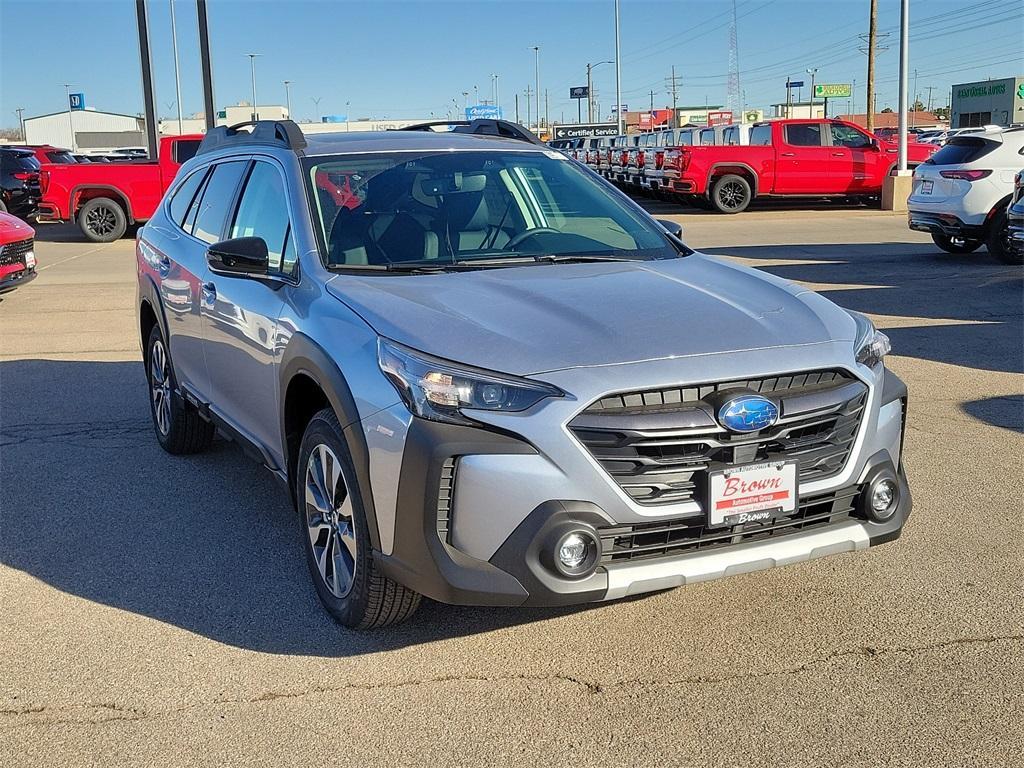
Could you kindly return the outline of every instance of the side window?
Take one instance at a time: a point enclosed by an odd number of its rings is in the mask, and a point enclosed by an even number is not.
[[[283,252],[281,270],[284,274],[290,274],[294,273],[296,262],[297,264],[297,255],[294,234],[290,227],[286,237],[285,247]]]
[[[176,163],[183,164],[195,156],[201,142],[198,140],[178,140],[173,145],[173,158]]]
[[[196,171],[189,175],[182,184],[178,187],[169,203],[169,215],[176,224],[182,227],[185,214],[189,209],[206,175],[206,168]]]
[[[821,124],[817,123],[797,123],[785,125],[786,142],[791,145],[796,146],[822,146]]]
[[[218,164],[214,167],[198,205],[193,234],[199,239],[211,244],[221,239],[228,212],[234,200],[236,190],[247,165],[246,161],[231,161]]]
[[[706,146],[711,146],[715,145],[715,134],[714,129],[705,129],[700,132],[700,144]]]
[[[770,125],[759,125],[752,128],[750,132],[749,143],[753,146],[771,146],[772,130]]]
[[[832,143],[835,146],[842,146],[852,148],[864,148],[871,146],[871,139],[865,134],[853,127],[841,124],[834,124],[830,126]]]
[[[258,161],[254,164],[246,183],[230,233],[230,238],[245,237],[261,237],[267,244],[269,256],[269,271],[274,272],[282,271],[282,258],[289,221],[286,195],[280,173],[271,163]]]

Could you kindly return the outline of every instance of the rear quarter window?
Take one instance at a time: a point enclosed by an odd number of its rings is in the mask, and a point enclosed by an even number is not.
[[[972,162],[985,156],[994,150],[999,144],[979,138],[969,137],[955,137],[930,157],[925,163],[937,165],[958,165]]]

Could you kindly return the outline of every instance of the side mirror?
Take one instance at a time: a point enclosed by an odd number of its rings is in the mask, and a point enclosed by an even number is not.
[[[680,240],[683,238],[683,228],[681,224],[670,220],[658,219],[657,223],[671,235]]]
[[[221,241],[210,246],[207,251],[207,261],[210,268],[214,273],[230,276],[251,276],[258,277],[267,275],[269,263],[269,257],[267,245],[261,237],[241,237]]]

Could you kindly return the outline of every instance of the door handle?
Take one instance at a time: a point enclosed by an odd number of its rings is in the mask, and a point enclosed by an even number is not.
[[[780,156],[787,157],[795,157],[796,153],[792,152],[784,152],[780,154],[782,155]]]
[[[833,157],[844,157],[846,153],[838,152],[834,152],[830,154]]]
[[[161,256],[158,261],[158,270],[161,277],[167,277],[171,270],[171,264],[169,258],[166,256]]]
[[[216,287],[213,282],[206,282],[201,285],[203,302],[206,304],[211,306],[215,304],[217,296]]]

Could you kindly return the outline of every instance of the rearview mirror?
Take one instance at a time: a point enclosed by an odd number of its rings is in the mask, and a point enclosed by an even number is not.
[[[681,241],[683,237],[683,228],[681,224],[670,220],[658,219],[658,224],[670,234]]]
[[[266,276],[269,264],[268,244],[260,237],[241,237],[221,241],[210,246],[207,251],[207,262],[212,271],[219,274],[241,276]]]

